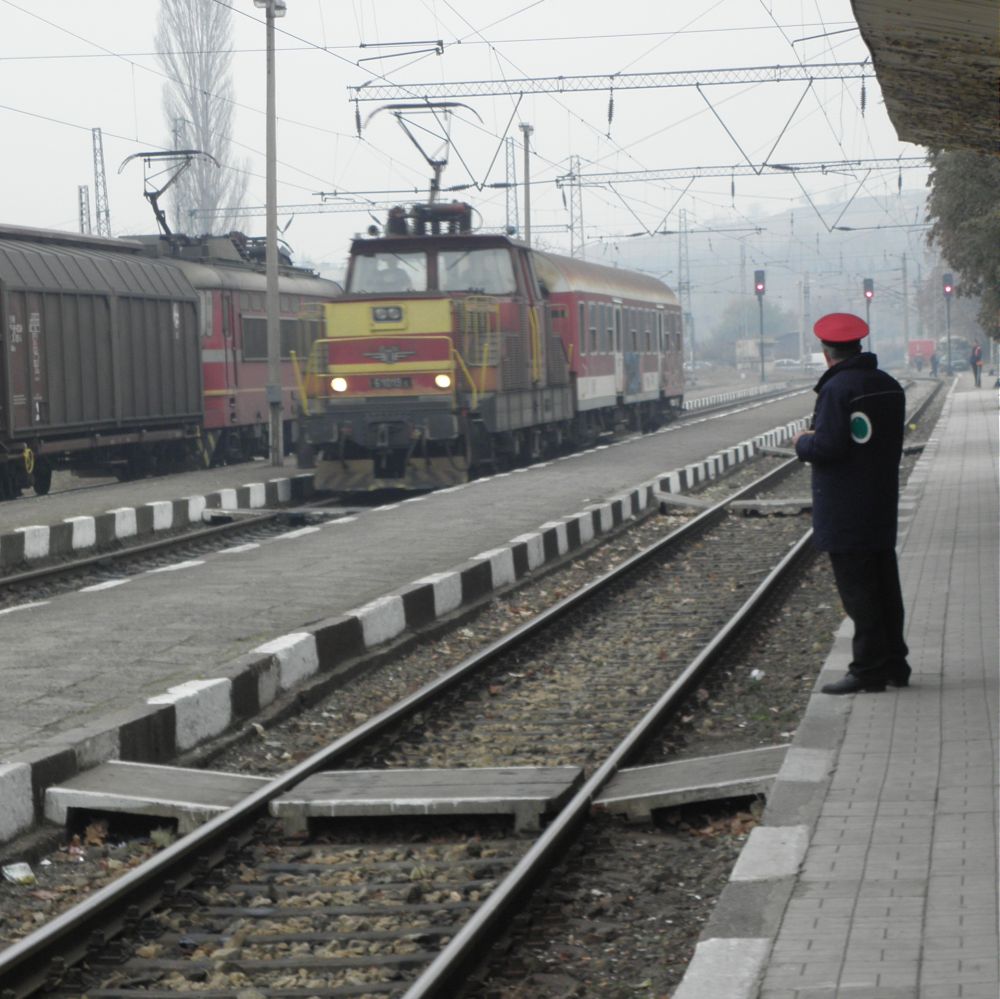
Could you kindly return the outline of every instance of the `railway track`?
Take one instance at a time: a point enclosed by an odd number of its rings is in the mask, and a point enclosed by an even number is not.
[[[0,956],[0,981],[17,997],[44,983],[61,995],[172,995],[191,988],[206,995],[233,995],[233,987],[256,988],[264,995],[454,995],[499,928],[508,923],[533,883],[547,874],[577,836],[603,783],[637,753],[653,729],[688,696],[704,670],[736,632],[735,624],[715,635],[715,625],[735,606],[745,618],[761,605],[775,561],[791,564],[802,551],[801,526],[789,518],[733,518],[719,503],[666,539],[483,650],[391,710],[372,718],[152,861]],[[356,821],[320,830],[312,842],[284,834],[264,814],[267,803],[319,769],[440,767],[580,767],[585,781],[536,841],[494,820],[398,821],[392,825]],[[80,934],[103,922],[102,939],[126,925],[136,938],[102,955],[93,937],[85,969],[55,984],[80,948]],[[686,602],[700,582],[727,596],[727,608],[717,607],[698,621]],[[628,654],[596,655],[585,639],[607,650],[614,620],[629,639]],[[154,896],[169,896],[157,915],[143,917]],[[673,580],[664,559],[685,565],[685,577]],[[193,856],[203,870],[219,863],[207,881],[189,867]],[[755,554],[726,564],[735,549]],[[683,557],[673,551],[678,544],[690,546]],[[625,666],[632,671],[624,687],[620,677]],[[445,707],[432,703],[444,691]]]
[[[140,916],[155,897],[167,892],[166,912],[187,904],[200,911],[206,901],[211,919],[198,928],[193,923],[178,932],[226,933],[225,926],[247,919],[265,928],[276,916],[295,918],[294,906],[280,900],[310,899],[311,916],[363,918],[398,942],[371,965],[377,971],[362,971],[364,941],[351,943],[352,955],[330,957],[335,935],[323,944],[313,938],[327,931],[304,930],[310,940],[284,941],[294,951],[259,959],[238,959],[242,974],[252,985],[256,974],[266,995],[449,995],[469,963],[482,954],[488,936],[508,919],[527,886],[552,864],[577,831],[598,791],[664,716],[682,701],[726,637],[716,634],[720,621],[741,606],[744,619],[762,599],[775,563],[792,564],[803,548],[801,526],[787,517],[757,520],[726,515],[726,503],[715,505],[648,550],[558,603],[393,708],[371,719],[0,957],[0,977],[17,984],[11,995],[25,995],[80,949],[80,933],[111,920],[107,935],[128,923],[142,936],[152,924]],[[356,831],[329,851],[332,859],[316,864],[313,846],[283,834],[264,815],[267,805],[317,771],[377,763],[377,767],[578,767],[584,781],[538,839],[497,829],[496,819],[428,837],[407,817],[397,829],[363,840]],[[176,992],[184,973],[200,992],[219,961],[179,939],[168,957],[140,940],[123,970],[112,972],[106,989],[87,972],[56,994],[123,995],[137,987],[146,995]],[[484,842],[489,865],[462,867],[462,876],[455,883],[436,868],[432,857],[411,845],[423,839],[441,854],[438,864],[467,855],[472,861]],[[725,595],[708,620],[694,621],[684,599],[676,599],[700,578],[706,590]],[[636,638],[626,663],[623,655],[597,657],[587,642],[607,645],[605,630],[616,620]],[[380,866],[394,857],[411,866],[406,877],[389,881],[389,888],[378,887]],[[404,906],[425,906],[406,915],[433,915],[432,928],[399,923],[400,890]],[[753,549],[756,555],[728,562],[721,588],[709,570],[735,549]],[[690,563],[684,580],[671,585],[669,559]],[[313,859],[312,867],[334,868],[319,876],[316,871],[284,870],[281,866]],[[192,859],[215,868],[208,884],[196,880]],[[430,936],[452,941],[431,961]],[[262,853],[282,869],[257,872],[255,865]],[[292,983],[300,965],[310,972],[301,987]],[[663,619],[671,606],[682,621]],[[292,946],[307,943],[311,957]],[[454,916],[469,916],[457,930]],[[373,864],[371,879],[360,873]],[[285,888],[273,885],[277,872]]]

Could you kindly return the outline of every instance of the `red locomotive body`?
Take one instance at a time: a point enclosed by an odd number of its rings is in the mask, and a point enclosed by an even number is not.
[[[676,296],[666,285],[648,276],[538,251],[506,236],[471,233],[471,208],[453,203],[392,212],[389,235],[353,241],[345,295],[327,306],[327,337],[316,342],[303,377],[302,464],[317,463],[316,487],[341,491],[385,487],[434,487],[465,481],[470,475],[538,458],[564,448],[584,446],[617,429],[651,430],[678,411],[683,399],[680,311]]]

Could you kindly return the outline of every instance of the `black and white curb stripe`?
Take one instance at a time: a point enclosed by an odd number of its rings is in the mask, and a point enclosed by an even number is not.
[[[317,674],[344,671],[362,655],[410,631],[432,624],[521,580],[540,567],[586,547],[591,541],[656,508],[658,492],[686,490],[753,456],[759,450],[787,440],[806,424],[801,419],[682,469],[667,472],[620,495],[516,537],[503,547],[483,552],[451,570],[428,576],[315,627],[281,636],[220,667],[216,677],[189,680],[135,707],[66,733],[0,763],[0,843],[26,831],[43,818],[45,788],[109,759],[167,764],[181,754],[252,718],[283,694]]]
[[[0,568],[6,569],[40,559],[63,556],[200,522],[207,510],[255,509],[279,506],[302,501],[313,494],[313,474],[307,473],[291,477],[277,478],[169,501],[155,501],[136,507],[122,507],[94,516],[71,517],[56,525],[31,525],[0,534]]]
[[[787,383],[778,383],[765,386],[758,386],[749,388],[734,390],[709,396],[685,399],[682,407],[684,411],[691,411],[745,399],[753,398],[769,394],[778,389],[788,388]]]

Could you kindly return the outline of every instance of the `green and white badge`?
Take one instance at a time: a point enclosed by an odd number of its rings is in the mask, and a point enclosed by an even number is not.
[[[850,427],[851,437],[854,442],[860,444],[866,444],[871,438],[873,429],[871,421],[865,413],[859,411],[851,414],[850,419]]]

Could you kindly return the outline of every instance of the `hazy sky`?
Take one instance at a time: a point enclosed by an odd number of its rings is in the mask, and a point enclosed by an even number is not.
[[[277,21],[278,204],[318,204],[317,191],[364,192],[376,200],[422,200],[431,171],[390,113],[378,113],[358,137],[348,89],[373,79],[395,84],[697,70],[864,60],[868,56],[847,0],[624,0],[616,4],[585,0],[289,0],[287,16]],[[460,107],[451,122],[452,141],[442,186],[505,181],[504,135],[516,137],[518,180],[523,170],[520,122],[532,124],[532,222],[538,242],[567,251],[569,213],[555,179],[568,171],[570,155],[579,155],[583,173],[739,164],[746,161],[794,162],[922,155],[923,149],[897,141],[875,80],[867,81],[863,116],[860,80],[754,84],[616,91],[609,125],[609,89],[550,95],[457,98],[478,114]],[[94,204],[91,128],[102,128],[112,228],[115,235],[154,231],[152,215],[142,196],[142,163],[118,167],[132,153],[168,147],[170,127],[162,111],[163,76],[153,48],[160,0],[0,0],[0,114],[4,138],[0,222],[72,230],[78,229],[77,187],[89,183]],[[875,224],[893,226],[914,220],[901,212],[897,172],[855,173],[800,176],[811,203],[793,178],[743,177],[628,183],[582,190],[587,239],[620,238],[659,227],[675,228],[682,207],[691,226],[746,225],[748,218],[799,207],[833,225],[839,213],[823,209],[857,194],[877,204]],[[249,0],[198,0],[232,6],[236,115],[234,151],[250,170],[247,204],[264,205],[265,67],[263,13]],[[372,223],[366,212],[318,214],[284,211],[278,218],[297,257],[339,263],[352,235]],[[487,227],[506,222],[506,192],[485,187],[451,195],[474,202]],[[903,190],[923,190],[925,171],[903,171]],[[260,215],[239,225],[250,234],[264,234],[265,219]],[[421,132],[432,155],[441,147],[428,132]],[[412,54],[441,40],[444,51]],[[381,104],[361,103],[363,121]],[[434,126],[426,114],[415,119],[417,128]],[[849,209],[839,224],[854,222]]]

